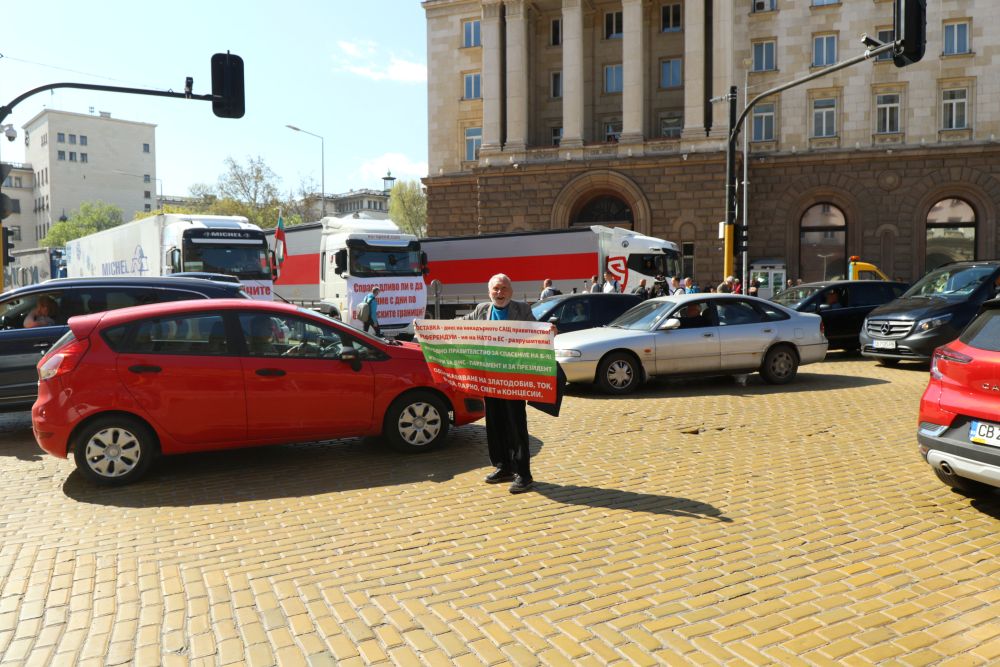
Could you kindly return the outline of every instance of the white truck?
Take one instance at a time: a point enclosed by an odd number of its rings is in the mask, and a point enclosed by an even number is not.
[[[86,277],[164,275],[191,272],[221,273],[239,278],[245,292],[255,299],[270,300],[272,296],[272,269],[274,260],[263,231],[242,216],[221,216],[186,214],[156,214],[70,241],[66,245],[67,277]]]
[[[610,270],[623,286],[623,291],[631,291],[644,277],[650,289],[657,275],[676,276],[682,273],[678,244],[625,229],[595,225],[570,229],[422,239],[420,248],[426,256],[428,272],[425,278],[429,286],[429,302],[439,298],[441,317],[449,318],[487,299],[486,285],[490,277],[502,272],[512,279],[515,299],[532,302],[538,299],[544,279],[552,279],[554,287],[565,293],[588,290],[595,273],[602,281],[604,269]]]
[[[11,289],[40,283],[53,278],[65,277],[66,271],[63,248],[53,248],[41,247],[32,249],[14,250],[10,253],[15,261],[9,266],[4,265],[4,289]]]

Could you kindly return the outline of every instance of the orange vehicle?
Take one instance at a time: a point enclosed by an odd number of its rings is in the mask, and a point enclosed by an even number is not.
[[[860,261],[860,256],[852,256],[849,258],[848,271],[848,280],[891,280],[888,276],[881,271],[875,264]]]

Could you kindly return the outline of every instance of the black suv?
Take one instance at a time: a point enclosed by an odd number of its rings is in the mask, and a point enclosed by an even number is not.
[[[192,278],[165,277],[121,278],[89,278],[57,279],[0,294],[0,411],[29,409],[37,397],[37,378],[36,365],[42,355],[68,330],[67,322],[70,317],[143,304],[204,298],[246,298],[240,285]]]
[[[865,319],[873,309],[897,298],[907,290],[906,283],[875,280],[840,280],[803,284],[787,289],[772,297],[772,301],[801,312],[815,313],[820,315],[823,321],[825,335],[829,342],[829,349],[840,349],[855,350],[859,348],[859,334]]]
[[[872,311],[860,335],[863,356],[876,358],[884,365],[892,365],[901,360],[929,361],[935,349],[955,339],[975,316],[983,303],[997,295],[1000,278],[1000,260],[951,262],[935,269],[925,275],[899,298]]]
[[[530,308],[537,321],[555,323],[558,333],[563,333],[606,325],[643,300],[635,294],[599,293],[573,293],[549,297],[534,303]]]

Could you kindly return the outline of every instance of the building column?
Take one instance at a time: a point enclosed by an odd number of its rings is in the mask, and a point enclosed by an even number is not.
[[[713,90],[709,92],[713,96],[720,96],[728,93],[730,86],[738,84],[734,77],[734,6],[731,0],[713,0]],[[712,105],[712,128],[710,136],[724,139],[728,137],[729,113],[729,103],[718,103]]]
[[[579,148],[583,147],[584,131],[584,57],[583,34],[583,13],[582,0],[562,0],[562,33],[563,133],[560,145],[567,148]]]
[[[704,30],[705,14],[703,0],[692,0],[684,3],[683,13],[684,47],[683,73],[684,79],[684,128],[682,134],[683,139],[701,139],[705,138],[704,113],[706,94],[704,82],[705,49]]]
[[[621,143],[641,144],[645,136],[645,114],[646,92],[645,88],[646,70],[646,54],[643,21],[643,0],[622,0],[623,16],[623,90],[622,101],[623,123]]]
[[[482,6],[481,33],[482,63],[483,135],[480,153],[499,152],[501,148],[502,94],[502,73],[501,34],[500,17],[502,5],[500,1],[484,1]]]
[[[505,0],[506,12],[506,73],[507,93],[506,100],[507,134],[504,149],[508,151],[524,151],[528,144],[529,80],[528,37],[528,16],[530,9],[526,0]]]

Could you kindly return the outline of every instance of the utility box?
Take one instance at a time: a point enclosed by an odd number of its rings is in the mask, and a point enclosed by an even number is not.
[[[757,296],[767,299],[784,289],[787,275],[786,263],[779,259],[762,259],[750,262],[749,278],[751,286],[756,280],[758,284]]]

